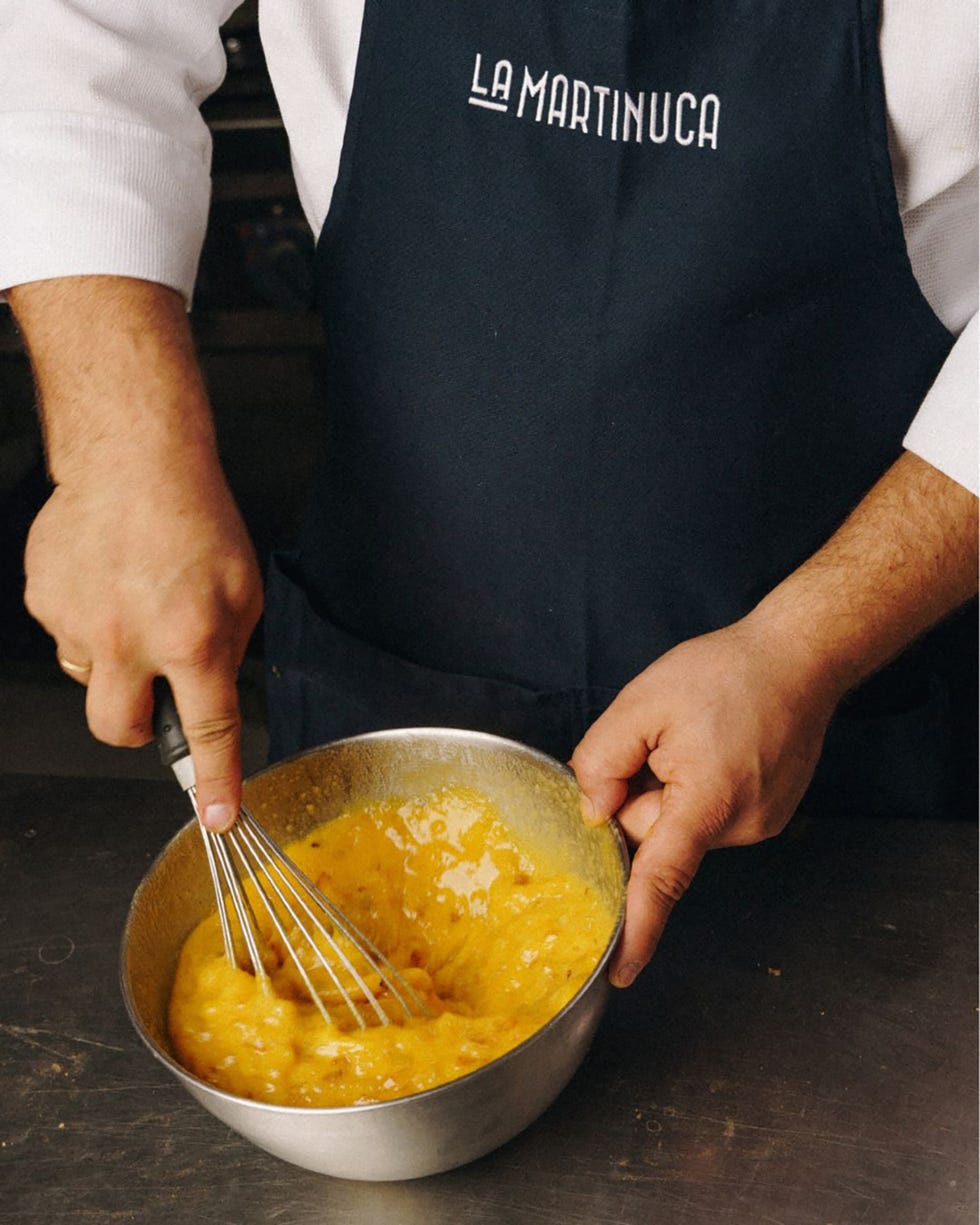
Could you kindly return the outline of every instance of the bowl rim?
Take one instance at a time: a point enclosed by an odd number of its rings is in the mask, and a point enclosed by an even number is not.
[[[615,817],[599,828],[608,828],[620,857],[622,881],[618,910],[610,937],[593,970],[569,1001],[543,1025],[518,1044],[484,1065],[430,1088],[391,1099],[340,1106],[297,1106],[271,1103],[230,1093],[195,1075],[159,1046],[146,1029],[138,1013],[129,982],[127,956],[136,909],[145,884],[179,839],[199,821],[193,815],[166,842],[144,873],[131,899],[121,937],[118,965],[121,994],[132,1025],[150,1053],[180,1079],[207,1095],[232,1104],[243,1104],[267,1112],[299,1116],[320,1115],[332,1117],[405,1105],[433,1097],[465,1082],[470,1084],[516,1057],[559,1025],[571,1009],[589,992],[608,964],[623,929],[630,860],[625,838]],[[245,781],[251,781],[305,757],[347,744],[379,739],[404,739],[434,734],[518,749],[575,780],[574,774],[568,765],[523,742],[486,732],[456,728],[427,726],[384,729],[352,735],[298,751],[250,774]]]

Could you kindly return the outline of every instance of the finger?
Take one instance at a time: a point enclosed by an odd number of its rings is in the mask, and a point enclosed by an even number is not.
[[[663,788],[658,788],[630,797],[616,814],[616,819],[627,839],[633,845],[638,845],[645,839],[654,823],[659,819],[662,809]]]
[[[90,730],[97,739],[111,745],[122,747],[139,747],[152,739],[152,700],[151,677],[133,668],[99,660],[91,669],[86,700],[86,716]]]
[[[631,699],[628,690],[624,690],[591,726],[575,750],[570,763],[583,793],[583,816],[589,824],[599,824],[613,816],[627,799],[629,779],[644,766],[659,737],[659,723],[652,714],[648,702],[643,708]]]
[[[170,683],[194,766],[197,805],[203,825],[217,833],[229,829],[236,819],[241,799],[241,764],[240,737],[241,723],[234,669],[217,666],[207,671],[168,671],[167,678]]]
[[[663,792],[658,817],[652,824],[634,856],[627,889],[626,916],[622,935],[610,967],[609,977],[614,986],[627,987],[652,957],[673,908],[687,890],[710,844],[710,837],[693,809],[686,812],[675,801],[676,789],[669,785]]]
[[[82,663],[74,661],[86,658],[81,650],[69,651],[59,647],[57,654],[57,662],[64,673],[71,679],[84,686],[88,685],[93,666],[88,662]]]

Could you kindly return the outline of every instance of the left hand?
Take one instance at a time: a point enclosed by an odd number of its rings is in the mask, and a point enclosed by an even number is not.
[[[665,654],[625,687],[582,739],[570,761],[584,795],[584,816],[595,825],[616,816],[630,842],[637,845],[628,886],[625,927],[608,975],[615,986],[628,986],[652,956],[672,908],[687,889],[707,849],[751,844],[778,834],[788,822],[811,780],[829,719],[841,695],[827,677],[817,679],[783,640],[777,644],[752,615],[728,627],[683,643]]]

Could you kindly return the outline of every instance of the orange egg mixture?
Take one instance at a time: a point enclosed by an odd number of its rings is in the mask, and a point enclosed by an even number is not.
[[[345,1007],[331,999],[323,970],[312,975],[324,989],[332,1019],[329,1025],[305,996],[301,983],[269,924],[270,977],[266,982],[226,961],[217,912],[200,923],[183,946],[170,1002],[169,1025],[176,1056],[193,1073],[227,1092],[272,1103],[302,1106],[338,1106],[385,1100],[428,1089],[471,1071],[511,1049],[541,1027],[569,1001],[596,966],[613,929],[614,915],[585,880],[549,865],[546,852],[518,844],[489,801],[474,792],[445,789],[420,800],[387,802],[349,811],[286,848],[286,853],[404,973],[427,1005],[430,1017],[403,1021],[391,1000],[382,1000],[396,1023],[357,1029]]]

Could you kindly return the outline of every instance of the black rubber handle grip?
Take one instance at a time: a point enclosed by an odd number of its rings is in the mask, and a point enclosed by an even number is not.
[[[153,729],[162,763],[169,767],[191,753],[183,731],[170,685],[164,677],[156,677],[153,682],[154,700]]]

